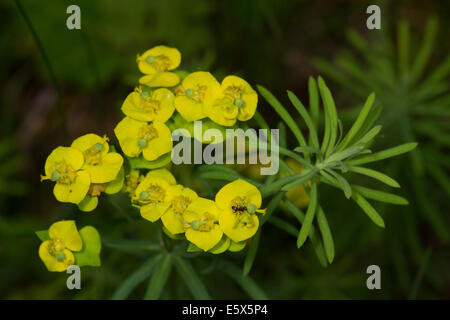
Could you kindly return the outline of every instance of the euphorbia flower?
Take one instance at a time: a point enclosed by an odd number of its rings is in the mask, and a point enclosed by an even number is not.
[[[74,251],[81,251],[83,246],[82,240],[76,226],[74,221],[61,221],[52,224],[48,231],[48,233],[50,240],[45,241],[40,245],[39,252],[40,257],[49,271],[55,271],[59,272],[64,271],[75,262]]]
[[[153,121],[155,120],[164,123],[171,117],[175,109],[174,104],[174,96],[172,92],[165,88],[161,88],[151,91],[139,87],[135,89],[135,91],[129,94],[125,100],[121,108],[125,115],[136,120],[143,121]]]
[[[185,120],[189,122],[205,118],[206,117],[205,110],[205,101],[213,101],[215,97],[219,96],[221,93],[221,86],[211,73],[207,72],[195,72],[188,75],[176,89],[175,107]]]
[[[136,120],[126,116],[122,121],[120,121],[114,130],[124,154],[130,157],[137,157],[142,153],[144,158],[149,161],[157,160],[161,156],[171,151],[173,146],[173,143],[170,130],[164,123],[157,121],[150,123]]]
[[[84,163],[82,168],[89,172],[91,183],[107,183],[116,179],[117,175],[123,164],[123,157],[118,153],[109,151],[108,137],[101,137],[95,134],[87,134],[74,140],[71,147],[77,149],[83,153],[84,159]]]
[[[176,69],[179,65],[181,61],[181,53],[175,48],[167,47],[161,45],[148,50],[141,55],[137,55],[137,62],[140,71],[146,75],[140,78],[139,82],[150,87],[171,87],[176,85],[179,83],[180,79],[178,75],[167,71]]]
[[[82,201],[88,191],[91,182],[90,175],[87,171],[82,169],[84,162],[84,156],[80,150],[70,147],[58,147],[50,154],[46,160],[45,167],[45,176],[41,176],[41,180],[51,180],[55,182],[53,192],[56,199],[61,202],[67,202],[77,204]]]
[[[168,210],[171,205],[171,201],[172,197],[170,192],[171,186],[175,185],[176,181],[172,174],[167,169],[156,169],[148,172],[144,179],[140,182],[135,191],[134,197],[132,199],[140,208],[140,212],[143,218],[152,222],[156,221]]]
[[[198,198],[188,206],[183,216],[184,221],[185,235],[188,241],[189,241],[205,251],[207,251],[217,245],[223,236],[223,232],[218,224],[219,211],[214,201],[203,198]]]
[[[225,126],[231,126],[235,124],[237,120],[242,121],[246,121],[252,118],[256,111],[258,98],[256,91],[244,80],[236,76],[226,76],[221,83],[222,94],[219,96],[209,96],[205,104],[207,107],[206,114],[210,119],[218,124]]]
[[[194,191],[181,185],[176,185],[169,189],[171,203],[167,211],[162,215],[161,220],[166,228],[171,234],[175,234],[184,233],[184,214],[188,206],[196,200],[198,196]]]
[[[255,186],[243,180],[239,179],[230,183],[229,183],[219,190],[215,198],[216,203],[221,213],[219,217],[219,224],[225,234],[233,241],[238,242],[248,239],[256,233],[259,225],[259,220],[255,212],[265,213],[265,209],[263,210],[259,209],[262,202],[261,194]]]

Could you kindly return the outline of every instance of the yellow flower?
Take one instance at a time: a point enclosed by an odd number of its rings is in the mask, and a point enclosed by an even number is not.
[[[156,169],[148,172],[144,179],[140,182],[135,191],[132,201],[136,203],[140,208],[140,213],[143,218],[152,222],[156,221],[168,210],[171,205],[171,198],[170,187],[176,184],[175,178],[167,169]]]
[[[106,183],[112,181],[116,178],[118,173],[121,168],[123,163],[123,159],[121,155],[115,152],[109,152],[108,137],[101,137],[95,134],[87,134],[74,140],[71,147],[76,149],[82,152],[84,157],[84,163],[82,168],[88,172],[90,176],[91,183]]]
[[[54,271],[61,272],[66,270],[70,266],[74,264],[75,260],[74,254],[72,252],[82,250],[83,243],[74,221],[62,221],[52,224],[48,231],[48,233],[50,240],[45,241],[40,245],[39,252],[40,257],[49,271]]]
[[[140,87],[135,89],[135,91],[129,94],[125,100],[121,108],[125,115],[136,120],[145,121],[152,121],[156,120],[165,123],[172,115],[175,109],[174,104],[174,96],[171,91],[165,88],[157,89],[153,91],[145,91]]]
[[[149,161],[155,160],[172,150],[173,144],[170,130],[164,123],[157,121],[151,123],[135,120],[129,117],[125,117],[122,121],[120,121],[114,130],[124,154],[130,157],[137,157],[142,153],[145,159]]]
[[[286,194],[286,198],[290,200],[297,206],[301,208],[306,208],[309,204],[309,197],[305,189],[302,185],[299,186],[294,188],[287,191]],[[302,165],[296,161],[292,159],[286,159],[286,164],[293,170],[295,174],[297,174],[301,173],[302,169]],[[310,184],[309,180],[307,183]]]
[[[169,191],[170,195],[170,206],[166,212],[162,215],[161,220],[166,228],[168,229],[171,234],[177,234],[184,233],[185,227],[184,214],[188,206],[196,200],[198,196],[192,189],[186,188],[181,185],[177,185],[172,187],[171,187]]]
[[[188,206],[184,214],[184,221],[185,235],[188,241],[189,241],[205,251],[209,250],[219,243],[223,235],[223,232],[218,224],[219,211],[214,201],[203,198],[198,198]]]
[[[221,83],[222,95],[213,97],[207,97],[212,99],[205,102],[207,108],[205,112],[209,118],[218,124],[225,126],[231,126],[235,124],[237,120],[242,121],[246,121],[252,118],[256,110],[258,98],[257,94],[246,81],[236,76],[226,76]]]
[[[176,110],[180,113],[185,120],[189,122],[205,118],[206,118],[204,101],[212,101],[213,99],[221,94],[221,86],[211,73],[207,72],[195,72],[188,75],[176,89],[175,106]]]
[[[150,87],[171,87],[177,85],[179,81],[179,76],[174,73],[167,71],[176,69],[179,65],[181,61],[181,54],[177,49],[164,46],[157,46],[148,50],[141,55],[138,55],[137,62],[139,70],[146,75],[140,78],[139,82]]]
[[[53,192],[56,199],[61,202],[67,202],[77,204],[83,200],[89,189],[91,181],[89,173],[85,170],[81,170],[84,163],[84,158],[82,152],[74,148],[68,147],[58,147],[50,154],[46,160],[45,167],[45,176],[41,176],[41,181],[49,179],[55,182]]]
[[[243,180],[239,179],[224,186],[216,195],[215,201],[221,213],[219,217],[219,224],[223,231],[229,238],[235,242],[239,242],[251,238],[257,231],[259,224],[259,220],[255,212],[264,213],[266,210],[258,210],[262,202],[261,194],[255,186]]]

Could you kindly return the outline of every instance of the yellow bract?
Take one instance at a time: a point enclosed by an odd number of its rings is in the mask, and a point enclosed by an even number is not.
[[[126,116],[116,127],[114,131],[119,141],[119,143],[125,155],[129,157],[137,157],[142,153],[144,158],[149,161],[155,160],[172,150],[173,144],[170,130],[164,123],[157,121],[150,123],[136,120]]]
[[[233,241],[238,242],[248,239],[256,233],[259,225],[259,220],[255,212],[265,213],[265,210],[260,210],[262,199],[260,192],[255,186],[243,180],[239,179],[224,186],[216,195],[216,203],[220,211],[219,224],[225,234]]]
[[[148,172],[144,179],[139,184],[136,189],[132,200],[140,206],[140,212],[142,217],[152,222],[156,221],[168,210],[171,205],[171,196],[170,187],[176,184],[175,179],[171,173],[165,169],[156,169]]]
[[[49,271],[56,271],[58,272],[65,271],[69,266],[74,264],[75,260],[72,251],[81,251],[82,249],[83,243],[74,221],[60,221],[51,225],[48,231],[48,234],[51,240],[44,241],[39,248],[39,256]]]
[[[205,251],[209,250],[218,244],[224,234],[218,224],[219,211],[214,201],[203,198],[198,198],[188,206],[184,214],[184,221],[185,235],[188,241],[189,241]]]
[[[109,152],[108,137],[101,137],[95,134],[87,134],[74,140],[71,147],[77,149],[83,153],[84,159],[84,164],[82,168],[89,172],[91,183],[106,183],[112,181],[116,178],[118,173],[121,168],[123,163],[123,159],[121,155],[115,152]]]
[[[167,121],[172,115],[175,109],[174,104],[174,96],[171,91],[165,88],[161,88],[150,92],[143,90],[140,88],[136,88],[136,90],[128,95],[122,106],[122,112],[129,117],[141,121],[159,121],[163,123]]]
[[[68,202],[77,204],[82,201],[88,191],[90,183],[91,182],[89,173],[82,169],[84,162],[84,158],[82,152],[74,148],[68,147],[58,147],[50,154],[46,160],[45,167],[45,176],[41,176],[41,180],[51,180],[56,183],[53,190],[56,199],[61,202]]]
[[[246,121],[252,118],[256,111],[258,98],[257,94],[246,81],[236,76],[226,76],[221,83],[222,94],[218,96],[210,96],[211,100],[207,100],[205,103],[208,107],[205,114],[212,120],[217,123],[224,126],[231,126],[235,124],[237,120],[242,121]]]
[[[204,104],[208,101],[212,101],[221,94],[221,86],[211,73],[207,72],[195,72],[188,75],[176,89],[175,107],[185,120],[189,122],[202,119],[206,117],[206,110],[208,107]]]
[[[140,78],[139,82],[150,87],[171,87],[177,85],[180,79],[179,79],[178,75],[167,71],[176,69],[179,65],[181,61],[181,54],[177,49],[164,46],[157,46],[148,50],[141,55],[138,55],[137,59],[137,63],[140,71],[146,75]]]

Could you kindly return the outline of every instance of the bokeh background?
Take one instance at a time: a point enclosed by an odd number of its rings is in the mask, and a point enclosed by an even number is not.
[[[89,132],[114,137],[113,128],[121,117],[120,106],[140,75],[135,63],[136,54],[160,43],[176,47],[183,53],[182,68],[187,71],[210,70],[219,80],[228,74],[239,74],[254,86],[259,83],[269,89],[288,107],[285,89],[291,89],[306,103],[308,77],[322,75],[333,93],[344,124],[348,126],[367,94],[374,90],[384,109],[379,122],[385,126],[376,148],[389,147],[409,141],[419,141],[419,147],[414,153],[385,161],[377,167],[395,178],[403,188],[398,193],[411,201],[408,207],[376,205],[386,222],[386,229],[382,230],[370,222],[361,210],[335,190],[323,189],[322,201],[335,239],[337,255],[333,264],[325,268],[320,265],[310,245],[297,251],[294,238],[271,225],[265,227],[251,277],[272,299],[450,299],[450,219],[449,214],[450,178],[450,121],[449,42],[450,2],[445,0],[411,1],[359,1],[234,0],[220,1],[198,0],[59,1],[7,0],[0,3],[0,44],[2,61],[0,68],[0,299],[110,299],[119,284],[142,263],[144,256],[105,247],[102,253],[102,267],[82,269],[82,290],[67,291],[65,273],[48,273],[38,256],[39,240],[34,233],[61,219],[76,219],[79,226],[90,224],[96,226],[102,236],[152,238],[157,230],[149,222],[129,216],[127,199],[118,195],[101,202],[95,213],[81,213],[74,205],[58,203],[53,197],[51,183],[41,183],[39,178],[47,155],[58,145],[66,145],[76,137]],[[218,271],[202,264],[201,258],[194,265],[214,299],[249,298],[243,290]],[[413,63],[422,46],[428,46],[429,58],[422,70],[409,72],[398,65],[397,57],[405,52],[405,43],[398,44],[398,29],[405,30],[405,21],[409,22],[409,66]],[[372,264],[380,265],[382,273],[382,291],[366,289],[366,267]],[[191,298],[178,275],[174,274],[162,298]],[[366,8],[370,3],[381,6],[382,30],[368,30]],[[81,30],[68,30],[66,8],[73,3],[81,7]],[[269,106],[261,100],[258,109],[274,127],[279,120]],[[239,266],[243,264],[244,252],[223,257]],[[129,298],[140,298],[145,290],[144,283],[131,294]],[[436,71],[440,81],[430,83],[425,80]],[[431,18],[439,22],[434,29],[426,29]]]

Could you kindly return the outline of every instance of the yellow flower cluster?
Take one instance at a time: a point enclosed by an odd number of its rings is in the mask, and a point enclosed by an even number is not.
[[[259,223],[257,213],[265,213],[260,208],[262,200],[259,190],[251,184],[243,180],[237,180],[226,185],[217,193],[215,201],[199,197],[195,191],[176,183],[174,176],[166,169],[150,170],[136,188],[132,200],[140,209],[141,216],[154,223],[160,219],[170,235],[184,234],[187,240],[202,250],[214,253],[220,253],[227,250],[236,251],[245,248],[245,241],[254,235],[258,229]]]
[[[157,46],[137,56],[138,69],[144,74],[139,80],[139,86],[125,98],[121,108],[125,116],[115,127],[114,132],[128,163],[124,166],[124,158],[108,143],[109,139],[95,134],[87,134],[74,140],[70,146],[60,146],[53,150],[46,160],[42,180],[50,180],[54,182],[53,194],[58,201],[76,204],[80,210],[87,212],[94,210],[102,193],[113,194],[121,191],[130,195],[132,204],[138,207],[143,218],[152,222],[161,220],[165,233],[172,237],[184,237],[191,243],[190,250],[202,250],[216,254],[224,252],[242,250],[250,238],[257,232],[259,225],[258,213],[265,213],[260,208],[262,203],[261,194],[255,186],[243,180],[237,180],[226,185],[219,190],[214,200],[202,198],[193,190],[176,183],[175,177],[164,166],[167,162],[157,160],[169,154],[173,148],[171,128],[181,127],[180,121],[190,122],[208,118],[211,124],[228,127],[235,125],[237,121],[248,121],[256,112],[258,96],[251,86],[244,80],[236,76],[226,76],[220,84],[211,73],[202,71],[188,74],[176,70],[181,62],[181,54],[177,49],[164,46]],[[48,230],[36,232],[42,241],[38,254],[49,271],[65,271],[71,264],[100,266],[100,238],[95,228],[89,226],[78,231],[74,221],[61,221],[54,223]],[[140,162],[140,166],[133,165],[133,161]]]
[[[60,146],[53,150],[46,160],[45,165],[45,175],[41,176],[41,180],[50,180],[55,182],[53,192],[56,199],[61,202],[65,202],[77,204],[82,211],[91,211],[95,209],[98,203],[98,198],[102,192],[113,194],[118,192],[122,189],[123,181],[123,159],[120,154],[110,150],[107,137],[101,137],[95,134],[87,134],[74,140],[70,147],[66,147]]]
[[[144,74],[139,80],[140,86],[128,95],[121,108],[126,117],[120,121],[114,130],[124,154],[129,157],[134,158],[142,155],[145,160],[154,161],[171,151],[173,146],[170,129],[166,124],[172,117],[175,110],[188,122],[208,118],[220,126],[232,126],[238,121],[246,121],[252,118],[256,111],[258,98],[257,94],[246,81],[236,76],[226,76],[220,84],[211,73],[202,71],[190,73],[183,79],[174,71],[181,63],[181,54],[177,49],[164,46],[157,46],[136,57],[139,70]]]

